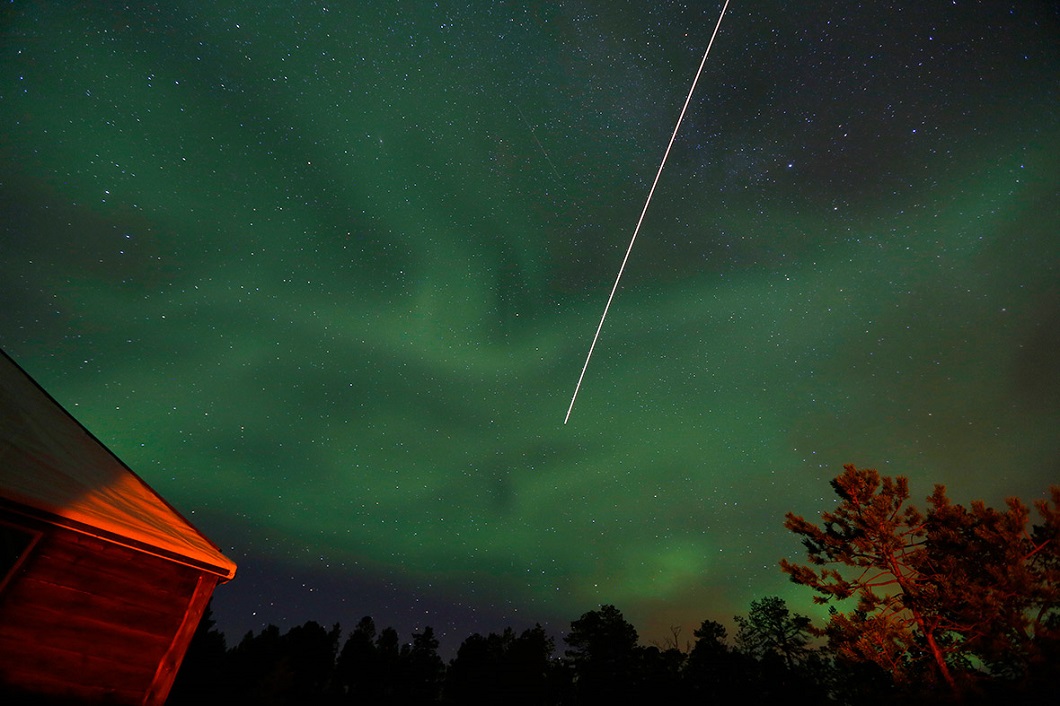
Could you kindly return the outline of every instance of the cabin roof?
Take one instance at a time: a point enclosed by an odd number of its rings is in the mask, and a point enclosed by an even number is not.
[[[0,503],[17,511],[85,533],[203,569],[227,579],[234,577],[236,565],[73,417],[6,354],[0,351]]]

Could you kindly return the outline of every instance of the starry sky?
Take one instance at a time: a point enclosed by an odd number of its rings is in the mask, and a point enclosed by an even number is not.
[[[833,503],[828,483],[847,462],[909,476],[918,499],[941,481],[956,500],[1040,497],[1060,476],[1059,306],[1060,18],[1050,1],[884,3],[732,1],[693,97],[567,425],[562,421],[617,269],[720,10],[720,2],[170,2],[157,5],[12,1],[0,13],[0,345],[108,446],[240,564],[236,580],[216,591],[213,612],[232,643],[248,630],[314,620],[351,627],[365,613],[403,633],[431,624],[451,650],[470,633],[541,623],[557,634],[599,603],[615,603],[648,641],[746,611],[750,600],[776,594],[809,613],[809,592],[786,582],[776,562],[802,553],[781,524],[788,509],[814,517]]]

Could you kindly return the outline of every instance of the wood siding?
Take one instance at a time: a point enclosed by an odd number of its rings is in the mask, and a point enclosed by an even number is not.
[[[0,681],[6,688],[94,702],[142,705],[160,703],[165,697],[190,636],[188,632],[189,608],[197,621],[217,580],[212,576],[200,581],[201,574],[193,568],[62,528],[49,527],[0,595]]]

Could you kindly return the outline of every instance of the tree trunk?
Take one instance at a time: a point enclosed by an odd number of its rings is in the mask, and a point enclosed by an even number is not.
[[[926,621],[920,611],[916,607],[910,606],[914,619],[920,629],[924,635],[939,672],[943,679],[949,687],[957,702],[962,702],[962,695],[950,670],[943,654],[934,637],[934,628],[929,629]],[[899,586],[905,595],[911,597],[916,595],[901,568],[899,561],[892,551],[885,555],[890,571],[896,578]]]
[[[924,632],[926,640],[941,675],[951,690],[955,698],[958,702],[962,701],[962,694],[951,673],[944,656],[935,639],[933,630],[928,631],[921,622],[921,627]],[[919,615],[918,622],[920,622]]]

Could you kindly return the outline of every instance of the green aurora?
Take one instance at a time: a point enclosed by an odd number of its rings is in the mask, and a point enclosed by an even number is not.
[[[399,599],[359,594],[359,581],[430,596],[434,610],[416,619],[457,634],[553,619],[556,627],[603,602],[619,605],[647,638],[745,610],[751,598],[778,594],[808,612],[809,594],[786,583],[776,562],[801,550],[781,526],[787,509],[814,516],[832,502],[828,482],[847,462],[911,476],[917,497],[946,482],[954,499],[1038,498],[1059,477],[1059,158],[1057,13],[1045,3],[1026,2],[1009,14],[980,7],[905,8],[902,22],[885,22],[890,11],[822,2],[795,17],[783,3],[732,4],[568,423],[562,420],[613,277],[718,10],[714,4],[559,3],[545,11],[514,3],[198,3],[116,13],[107,4],[15,3],[2,9],[0,345],[120,457],[202,528],[244,569],[310,586],[300,596],[235,582],[219,591],[214,609],[229,632],[310,618],[349,625],[366,612],[387,625]],[[468,626],[436,607],[449,603],[506,623]],[[310,596],[314,582],[344,583],[343,615],[332,614],[337,596]]]

